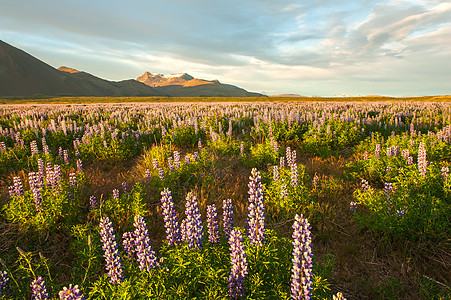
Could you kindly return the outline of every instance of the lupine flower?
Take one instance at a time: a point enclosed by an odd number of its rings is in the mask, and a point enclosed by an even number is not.
[[[38,146],[37,147],[37,143],[34,139],[33,142],[32,140],[30,144],[31,152],[32,156],[33,156],[39,153]]]
[[[186,216],[186,237],[189,244],[188,247],[191,249],[196,248],[194,249],[199,249],[202,247],[203,233],[203,228],[201,216],[196,198],[191,191],[187,194],[185,206],[186,208],[185,212]]]
[[[125,182],[122,182],[122,187],[123,193],[127,193],[127,182],[123,181]]]
[[[251,172],[250,181],[248,185],[249,189],[248,193],[249,195],[248,219],[247,221],[248,225],[251,244],[255,245],[262,246],[265,241],[265,212],[263,192],[263,188],[261,183],[261,179],[260,172],[254,167]]]
[[[291,149],[292,148],[288,147],[286,149],[286,158],[288,166],[290,166],[293,162],[292,163]]]
[[[376,144],[375,149],[375,154],[374,154],[376,159],[379,159],[380,153],[380,144]]]
[[[234,216],[232,200],[230,199],[225,199],[227,200],[223,200],[223,228],[225,235],[228,239],[233,227]]]
[[[419,173],[421,176],[425,176],[426,174],[427,164],[427,160],[426,155],[427,157],[425,145],[423,142],[420,142],[419,146],[418,155],[418,167]]]
[[[187,237],[187,220],[186,218],[182,220],[180,226],[180,233],[181,241],[186,242],[188,240]]]
[[[198,162],[199,156],[199,154],[196,150],[193,154],[194,161],[197,162]]]
[[[333,295],[333,300],[346,300],[348,299],[344,298],[343,294],[340,292],[339,292],[335,295]]]
[[[386,169],[386,173],[389,173],[391,171],[391,167],[389,166],[387,166]]]
[[[135,247],[138,259],[139,265],[140,270],[145,270],[149,271],[157,266],[157,259],[154,251],[151,245],[147,226],[143,217],[136,215],[134,219],[134,227],[136,228],[134,232],[135,240]]]
[[[152,164],[154,169],[158,169],[159,165],[158,167],[158,160],[155,158],[152,159]]]
[[[398,217],[401,217],[405,215],[405,210],[402,209],[400,210],[395,211],[397,212]]]
[[[63,159],[65,164],[68,164],[69,163],[69,159],[68,150],[63,150]]]
[[[307,219],[304,219],[303,216],[296,215],[294,224],[293,225],[294,231],[292,236],[293,238],[293,265],[292,270],[291,293],[293,299],[305,299],[307,300],[311,298],[312,284],[312,258],[310,225]]]
[[[295,187],[299,186],[298,185],[298,166],[294,163],[292,163],[290,168],[291,170],[291,185]]]
[[[219,243],[219,226],[217,216],[217,211],[216,206],[213,204],[207,206],[207,222],[209,237],[209,241],[211,244],[215,244]]]
[[[179,169],[180,167],[180,153],[178,151],[174,151],[174,165],[176,169]]]
[[[351,212],[355,213],[354,212],[356,211],[357,207],[357,203],[355,202],[350,202],[350,208]]]
[[[186,165],[190,164],[190,156],[189,155],[185,155],[185,164],[188,164]]]
[[[200,138],[198,142],[198,148],[200,152],[202,148],[202,142]]]
[[[244,245],[242,244],[243,240],[240,230],[234,229],[230,235],[229,242],[229,246],[231,258],[231,271],[228,280],[228,288],[229,286],[228,294],[231,299],[239,299],[244,297],[244,286],[245,278],[248,273],[248,265]]]
[[[171,246],[177,244],[181,238],[180,233],[180,229],[178,224],[178,220],[171,192],[169,189],[165,188],[161,193],[162,198],[161,199],[163,214],[164,221],[166,230],[166,236],[168,241],[168,245]]]
[[[78,160],[80,156],[79,151],[78,149],[75,149],[75,158]]]
[[[118,189],[114,189],[113,192],[113,199],[118,200],[119,198],[119,190]]]
[[[273,166],[273,178],[274,182],[278,182],[279,180],[279,170],[278,166]]]
[[[164,179],[164,172],[163,168],[159,168],[158,171],[159,169],[159,179],[162,179],[160,180]]]
[[[288,198],[288,196],[287,185],[283,185],[281,186],[280,197],[283,198]]]
[[[148,168],[145,172],[145,178],[146,182],[149,182],[151,178],[151,173],[149,169]]]
[[[280,166],[281,169],[285,167],[285,159],[282,155],[280,158],[279,168]]]
[[[35,207],[38,212],[42,210],[42,205],[41,207],[42,201],[42,199],[40,189],[36,188],[35,188],[33,189],[32,190],[33,196],[35,204]]]
[[[4,293],[6,290],[8,286],[9,281],[9,277],[7,272],[5,271],[0,271],[0,294]]]
[[[122,243],[125,251],[128,257],[133,258],[135,257],[136,249],[135,243],[135,239],[134,232],[125,232],[122,237],[123,242]]]
[[[69,176],[70,187],[71,185],[72,187],[77,186],[77,182],[76,175],[75,173],[70,173]]]
[[[15,191],[14,186],[9,186],[8,188],[9,196],[11,197],[15,196]]]
[[[77,167],[77,171],[78,173],[82,173],[83,171],[83,166],[82,161],[81,159],[77,159],[76,163]]]
[[[102,217],[100,221],[100,232],[101,240],[103,244],[102,249],[105,251],[104,256],[106,263],[106,268],[108,271],[108,275],[110,278],[110,283],[113,284],[121,283],[123,280],[123,272],[121,260],[119,254],[114,230],[113,225],[110,221],[108,217]]]
[[[31,285],[30,285],[32,289],[32,298],[35,300],[42,300],[49,299],[49,297],[48,293],[46,289],[45,282],[42,278],[41,276],[37,276],[37,278],[36,279],[32,281]]]
[[[367,182],[364,178],[363,180],[362,178],[361,185],[363,192],[365,192],[370,187],[368,181]]]
[[[407,164],[410,165],[414,164],[413,163],[413,157],[411,156],[409,156],[407,160]]]
[[[294,149],[291,153],[291,164],[296,164],[297,162],[297,157],[296,152]]]
[[[388,197],[390,194],[393,190],[393,184],[391,183],[385,183],[384,186],[384,192]]]
[[[90,210],[92,210],[96,208],[97,207],[97,203],[96,198],[94,195],[91,195],[89,199],[90,205]]]
[[[446,181],[449,175],[449,167],[445,166],[441,168],[441,175],[444,181]]]
[[[24,192],[22,183],[20,177],[13,177],[13,179],[15,194],[17,196],[23,196]]]
[[[240,154],[243,155],[244,155],[244,143],[241,143],[240,146]]]
[[[369,156],[367,152],[364,152],[363,155],[363,160],[368,160],[369,158]]]
[[[79,285],[75,285],[73,288],[71,283],[69,286],[69,288],[65,287],[64,287],[62,291],[59,292],[59,296],[60,300],[84,300],[85,298],[82,293],[80,293],[78,286]]]

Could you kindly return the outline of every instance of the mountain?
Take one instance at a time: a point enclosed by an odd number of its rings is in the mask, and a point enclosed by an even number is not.
[[[180,73],[167,75],[150,73],[151,72],[146,72],[136,80],[150,86],[163,93],[171,96],[186,97],[256,97],[265,96],[261,94],[249,92],[241,88],[227,84],[223,84],[216,80],[211,81],[202,79],[198,79],[186,73]]]
[[[58,70],[25,52],[6,43],[0,40],[0,96],[32,96],[36,95],[57,96],[67,95],[74,96],[149,96],[166,95],[136,80],[128,80],[116,82],[102,79],[85,72],[81,72],[71,68],[63,67]]]

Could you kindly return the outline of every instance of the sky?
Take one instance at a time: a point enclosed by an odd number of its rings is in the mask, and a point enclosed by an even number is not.
[[[306,96],[369,95],[410,96],[451,94],[451,1],[427,0],[399,1],[371,1],[305,0],[301,1],[279,0],[175,0],[168,1],[142,0],[117,1],[91,0],[0,0],[0,40],[19,48],[57,68],[64,65],[110,80],[120,80],[136,78],[146,72],[169,74],[186,72],[195,77],[239,86],[247,90],[271,95],[292,93]]]

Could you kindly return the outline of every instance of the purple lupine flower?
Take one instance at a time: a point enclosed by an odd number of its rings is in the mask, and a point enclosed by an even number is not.
[[[69,163],[69,159],[68,150],[63,150],[63,159],[65,164],[68,164]]]
[[[23,196],[24,192],[22,183],[20,177],[13,177],[14,191],[16,196]]]
[[[346,300],[348,299],[344,298],[343,294],[340,292],[339,292],[335,295],[333,295],[333,300]]]
[[[389,166],[387,166],[386,169],[386,173],[389,173],[391,171],[391,167]]]
[[[149,169],[148,168],[145,172],[145,178],[146,182],[149,182],[151,178],[151,173]]]
[[[413,163],[413,157],[411,156],[410,155],[407,159],[407,163],[408,165],[412,165]]]
[[[29,172],[28,175],[28,180],[30,188],[31,189],[33,189],[37,187],[37,182],[36,173],[34,172]]]
[[[40,174],[44,174],[44,163],[43,159],[39,158],[37,161],[38,165],[38,173]]]
[[[78,160],[80,156],[79,150],[77,149],[75,149],[75,158]]]
[[[178,220],[171,192],[169,189],[165,188],[161,193],[162,198],[161,199],[164,220],[165,224],[166,232],[166,236],[168,241],[168,245],[171,246],[177,244],[181,240],[180,233],[180,229],[178,224]]]
[[[45,282],[41,276],[37,276],[37,278],[36,279],[32,281],[31,285],[30,285],[32,289],[32,298],[35,300],[42,300],[49,299],[49,297],[45,284]]]
[[[42,198],[41,193],[39,188],[33,188],[32,191],[35,204],[36,211],[40,212],[42,209]]]
[[[396,211],[399,218],[400,217],[401,217],[405,215],[405,210],[401,209]]]
[[[77,159],[76,164],[77,168],[77,172],[80,173],[84,172],[83,171],[83,166],[82,161],[81,159]]]
[[[296,150],[293,150],[291,153],[291,164],[295,164],[297,163],[297,159]]]
[[[217,215],[217,210],[215,204],[214,204],[207,206],[207,221],[209,237],[209,241],[211,244],[215,244],[219,243],[220,239],[219,238],[219,227]]]
[[[164,179],[164,174],[165,176],[163,168],[159,168],[158,171],[159,169],[159,179],[162,179],[160,180]]]
[[[172,157],[169,157],[168,160],[168,167],[171,173],[172,172],[174,171],[174,167]]]
[[[196,150],[193,154],[194,161],[197,162],[198,162],[199,156],[199,154]]]
[[[127,193],[128,191],[127,186],[127,182],[123,181],[125,182],[122,182],[122,187],[123,193]]]
[[[223,228],[226,238],[228,239],[232,230],[233,226],[234,217],[232,200],[230,199],[225,199],[227,200],[223,200]]]
[[[187,237],[187,220],[186,218],[182,220],[180,224],[180,238],[182,242],[186,242],[188,240]]]
[[[75,173],[71,173],[70,172],[69,177],[70,186],[73,187],[77,186],[77,182],[76,175]]]
[[[287,185],[281,185],[280,197],[283,198],[288,198],[288,196]]]
[[[15,191],[14,186],[9,186],[8,188],[9,196],[11,197],[15,196]]]
[[[241,143],[240,146],[240,154],[243,155],[244,155],[244,143]]]
[[[350,202],[350,208],[351,212],[355,213],[354,212],[356,211],[357,207],[357,203],[355,202]]]
[[[109,282],[112,284],[117,284],[123,282],[123,272],[121,259],[120,259],[114,230],[111,222],[108,217],[102,217],[100,221],[100,232],[101,240],[103,244],[102,249],[105,251],[104,256],[106,263],[106,268],[108,271],[108,275],[110,278]]]
[[[200,152],[202,148],[202,142],[200,138],[198,142],[198,146],[199,152]]]
[[[390,194],[393,190],[393,184],[391,183],[385,183],[384,186],[384,192],[388,197]]]
[[[73,288],[71,283],[69,286],[69,288],[65,287],[59,292],[59,296],[60,300],[84,300],[85,298],[82,293],[80,293],[78,286],[79,285],[75,285]]]
[[[198,205],[197,199],[191,191],[187,194],[185,206],[186,208],[185,212],[186,218],[186,237],[189,244],[189,249],[199,249],[202,247],[203,233],[203,228],[201,216]]]
[[[92,210],[96,208],[97,206],[97,201],[95,196],[93,195],[91,195],[89,199],[90,206],[90,210]]]
[[[446,181],[449,176],[449,167],[445,166],[441,168],[441,174],[443,181]]]
[[[279,170],[278,166],[273,166],[273,178],[274,182],[278,182],[279,180]]]
[[[290,165],[291,175],[291,185],[295,187],[299,186],[298,185],[298,166],[294,163]]]
[[[261,179],[260,172],[254,167],[251,172],[250,181],[248,185],[249,189],[248,193],[249,195],[249,204],[248,211],[249,209],[247,224],[248,222],[249,233],[252,246],[253,245],[262,246],[265,241],[265,212],[263,192],[263,188],[261,183]]]
[[[367,182],[364,178],[363,180],[362,178],[361,185],[363,192],[365,192],[370,187],[368,181]]]
[[[154,251],[151,245],[147,226],[143,217],[136,215],[134,218],[134,227],[136,228],[134,232],[135,240],[135,247],[138,259],[139,265],[140,270],[145,270],[149,271],[157,266],[157,259]]]
[[[281,169],[285,167],[285,159],[282,155],[280,158],[280,161],[279,165]]]
[[[364,152],[363,155],[363,160],[368,160],[369,158],[368,152]]]
[[[53,175],[54,175],[55,186],[59,184],[60,180],[62,179],[62,175],[61,166],[59,165],[54,165],[54,171]]]
[[[37,143],[34,139],[33,142],[32,140],[30,144],[31,152],[32,156],[33,156],[39,153],[38,146],[37,147]]]
[[[8,286],[9,281],[9,277],[7,272],[5,271],[0,271],[0,294],[4,293],[6,290]]]
[[[286,149],[286,158],[288,166],[292,165],[293,161],[292,163],[291,149],[292,148],[288,147]]]
[[[311,298],[312,284],[312,249],[310,227],[308,220],[303,218],[303,216],[296,215],[294,224],[293,225],[294,231],[292,236],[294,249],[293,250],[293,257],[292,278],[291,285],[292,299],[305,299],[307,300]]]
[[[376,159],[379,159],[380,153],[380,149],[381,145],[380,144],[376,144],[375,148],[375,152],[374,154]]]
[[[236,229],[231,231],[229,242],[229,246],[231,258],[231,271],[228,280],[228,294],[231,299],[239,299],[244,297],[244,286],[245,278],[248,273],[248,265],[246,257],[245,248],[244,248],[242,235],[240,231]]]
[[[153,158],[152,161],[152,165],[154,169],[158,169],[159,168],[158,164],[158,160],[155,158]]]
[[[119,200],[119,190],[118,189],[114,189],[113,192],[113,199],[118,200]]]
[[[186,165],[190,164],[190,156],[189,155],[185,155],[185,164],[188,164]]]
[[[176,169],[179,169],[180,167],[180,153],[178,151],[174,151],[174,165]]]
[[[427,165],[427,160],[426,155],[427,157],[425,145],[423,142],[420,142],[419,146],[418,155],[418,167],[419,173],[421,176],[425,176],[426,175]]]
[[[129,258],[134,258],[135,256],[136,251],[135,240],[134,232],[125,232],[122,237],[123,242],[122,242],[124,249],[124,250]]]

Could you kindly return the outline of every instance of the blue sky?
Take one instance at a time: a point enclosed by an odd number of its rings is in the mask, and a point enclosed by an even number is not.
[[[0,19],[0,39],[29,53],[55,67],[64,65],[88,72],[100,77],[112,80],[136,78],[146,71],[166,74],[186,72],[195,77],[237,85],[248,90],[268,94],[295,93],[308,96],[367,95],[374,94],[400,96],[451,94],[451,2],[434,0],[392,1],[360,1],[312,0],[296,1],[274,0],[179,0],[165,1],[133,0],[125,1],[43,0],[37,1],[1,0]]]

